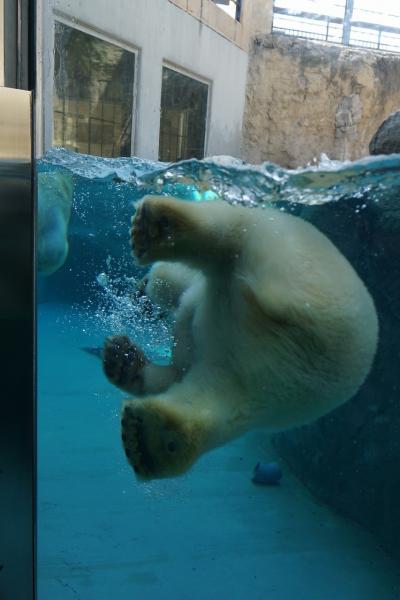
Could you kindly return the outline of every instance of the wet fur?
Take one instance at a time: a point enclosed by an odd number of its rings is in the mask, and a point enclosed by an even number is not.
[[[146,361],[134,368],[128,363],[122,376],[129,383],[120,387],[137,397],[125,402],[122,413],[123,444],[129,461],[138,475],[144,479],[173,476],[185,472],[202,453],[235,437],[254,426],[278,430],[306,423],[328,412],[351,397],[363,382],[370,368],[375,353],[378,331],[377,317],[372,299],[354,270],[329,240],[311,225],[297,218],[273,209],[249,209],[218,202],[196,204],[163,197],[147,197],[137,208],[131,232],[133,251],[140,264],[153,264],[144,291],[173,315],[175,343],[171,365],[162,367]],[[118,336],[107,341],[103,368],[113,382],[112,361],[121,378],[122,359],[116,360],[116,347],[121,341]],[[136,394],[132,381],[139,376],[142,382],[142,389]],[[132,341],[132,356],[140,351]]]

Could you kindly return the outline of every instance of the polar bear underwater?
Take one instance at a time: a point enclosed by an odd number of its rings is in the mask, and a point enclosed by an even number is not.
[[[57,271],[64,263],[68,255],[69,246],[68,241],[68,226],[71,214],[73,191],[73,178],[69,173],[61,172],[39,172],[38,177],[38,224],[37,263],[38,271],[41,275],[48,276]]]
[[[103,370],[110,381],[133,398],[125,401],[122,410],[122,440],[128,460],[139,478],[146,480],[183,474],[203,453],[232,439],[255,427],[264,427],[276,431],[307,423],[327,413],[353,396],[369,373],[377,345],[378,323],[373,300],[351,265],[329,240],[313,226],[299,218],[272,208],[244,208],[219,200],[208,203],[192,203],[166,197],[147,196],[141,201],[132,220],[131,236],[133,252],[140,266],[154,263],[148,276],[145,291],[157,304],[173,313],[175,343],[171,365],[158,365],[150,362],[139,347],[122,334],[106,339],[103,351]]]

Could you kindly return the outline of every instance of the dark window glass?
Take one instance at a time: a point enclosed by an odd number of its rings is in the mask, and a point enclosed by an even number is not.
[[[118,156],[129,156],[131,152],[131,140],[135,54],[112,44],[58,22],[56,22],[55,29],[54,94],[54,113],[53,144],[79,152],[109,157]]]
[[[167,67],[163,67],[159,149],[159,160],[168,162],[191,158],[204,158],[204,151],[206,126],[208,91],[208,85]]]

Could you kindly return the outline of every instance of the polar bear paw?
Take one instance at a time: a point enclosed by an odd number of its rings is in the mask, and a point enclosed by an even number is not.
[[[121,422],[122,434],[122,441],[127,459],[140,479],[150,479],[174,476],[185,472],[196,459],[199,453],[199,447],[196,441],[196,437],[186,423],[184,417],[168,406],[159,402],[151,400],[138,401],[129,399],[123,406]]]
[[[133,255],[138,259],[141,264],[146,264],[154,261],[167,259],[178,242],[187,236],[190,227],[185,214],[184,201],[172,203],[169,198],[148,196],[138,206],[134,215],[131,220],[131,246]]]
[[[142,371],[144,367],[148,362],[143,352],[124,335],[118,335],[107,338],[105,341],[103,351],[103,369],[105,374],[111,383],[123,390],[132,393],[141,393],[143,386],[143,378]]]

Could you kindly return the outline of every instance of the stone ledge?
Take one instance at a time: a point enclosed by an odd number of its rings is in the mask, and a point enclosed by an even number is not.
[[[241,22],[236,21],[222,10],[211,0],[169,0],[169,2],[182,9],[208,27],[221,35],[248,53],[249,47],[249,35],[248,20],[246,10],[243,10]]]

